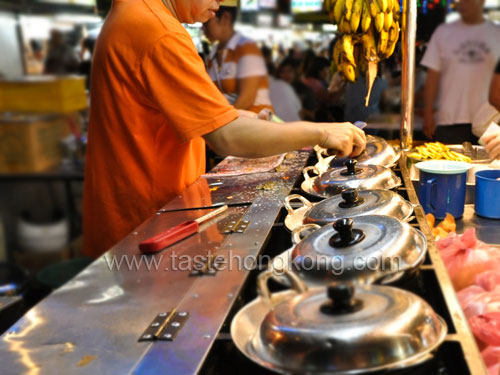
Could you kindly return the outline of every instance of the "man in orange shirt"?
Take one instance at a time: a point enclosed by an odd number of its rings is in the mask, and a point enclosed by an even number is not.
[[[276,124],[242,115],[230,105],[210,79],[189,35],[181,23],[205,22],[214,17],[219,5],[219,0],[114,0],[95,47],[91,78],[91,105],[85,178],[83,224],[85,253],[90,256],[99,256],[171,199],[197,180],[204,171],[204,153],[205,141],[220,155],[259,157],[272,155],[316,144],[336,150],[341,156],[358,154],[364,149],[366,141],[363,132],[350,124],[311,124],[303,122]]]

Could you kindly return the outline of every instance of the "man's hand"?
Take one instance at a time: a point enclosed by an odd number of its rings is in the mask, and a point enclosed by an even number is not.
[[[366,137],[364,131],[360,129],[348,122],[342,123],[323,123],[312,125],[313,126],[322,126],[323,136],[320,145],[321,147],[335,150],[338,156],[342,157],[351,156],[358,156],[366,148]]]
[[[430,112],[430,114],[426,113],[424,116],[424,120],[423,131],[424,134],[427,139],[432,140],[434,137],[436,124],[435,126],[434,114]]]
[[[500,159],[500,127],[493,133],[491,133],[484,137],[485,147],[485,148],[489,155],[492,159]]]

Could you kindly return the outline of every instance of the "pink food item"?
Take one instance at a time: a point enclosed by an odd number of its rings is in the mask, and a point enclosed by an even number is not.
[[[461,235],[451,236],[437,242],[440,253],[445,264],[455,289],[459,291],[468,286],[473,284],[475,276],[487,270],[500,270],[500,251],[478,240],[475,234],[475,229],[471,228]]]
[[[489,312],[489,313],[474,316],[469,319],[469,324],[473,333],[476,338],[480,347],[489,346],[500,346],[500,312]]]
[[[488,368],[499,364],[500,354],[500,347],[498,346],[488,346],[483,350],[481,351],[481,355],[485,364]]]
[[[500,269],[494,270],[487,271],[477,275],[474,279],[474,283],[482,288],[487,291],[493,291],[497,288],[500,288]]]
[[[488,372],[488,375],[499,375],[500,373],[500,365],[498,364],[492,366],[487,368]]]
[[[476,285],[472,285],[465,288],[459,292],[457,294],[460,304],[467,318],[477,315],[474,311],[474,314],[470,309],[470,307],[480,295],[486,291],[484,289]]]
[[[469,286],[461,291],[459,294],[459,299],[465,315],[469,319],[477,315],[480,315],[488,313],[500,312],[500,293],[497,292],[479,291],[475,288],[483,289],[476,286]]]

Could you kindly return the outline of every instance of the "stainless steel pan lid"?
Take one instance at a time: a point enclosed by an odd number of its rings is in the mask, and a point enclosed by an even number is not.
[[[374,189],[392,189],[401,185],[401,181],[392,170],[384,167],[373,165],[356,165],[356,160],[350,159],[345,162],[346,168],[339,168],[329,170],[314,180],[314,189],[317,194],[321,196],[333,196],[339,194],[346,188],[356,188],[361,190]]]
[[[413,207],[411,203],[405,200],[398,194],[392,191],[380,189],[364,190],[353,189],[351,188],[342,191],[341,195],[337,195],[317,203],[306,211],[304,221],[306,223],[314,223],[320,225],[324,225],[343,217],[354,217],[373,214],[386,215],[402,220],[407,220],[413,212]]]
[[[366,135],[366,142],[367,140],[365,151],[355,158],[359,164],[384,166],[389,168],[395,165],[400,157],[401,153],[401,150],[396,150],[383,138],[370,135]],[[343,166],[347,158],[337,158],[332,156],[324,157],[323,153],[327,150],[323,149],[317,149],[316,152],[318,160],[316,167],[323,173],[329,169]]]
[[[299,242],[292,251],[292,268],[302,279],[311,284],[320,284],[325,285],[335,280],[365,283],[383,282],[384,279],[414,268],[423,262],[427,247],[425,236],[418,230],[406,223],[390,217],[381,215],[368,215],[357,217],[353,219],[339,219],[332,225],[326,225]]]
[[[277,372],[293,374],[356,374],[401,368],[421,362],[429,358],[429,354],[444,340],[447,329],[445,323],[423,299],[409,292],[385,286],[358,286],[337,284],[324,288],[307,289],[304,285],[297,285],[297,280],[290,280],[297,293],[288,291],[271,295],[265,283],[270,273],[259,274],[259,298],[242,309],[233,320],[231,330],[234,342],[243,353],[256,362]]]

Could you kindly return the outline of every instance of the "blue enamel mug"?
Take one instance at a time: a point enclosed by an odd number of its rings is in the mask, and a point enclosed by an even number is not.
[[[467,172],[472,166],[468,163],[444,160],[431,160],[414,164],[419,170],[420,177],[419,182],[419,190],[418,194],[420,203],[426,213],[431,213],[438,219],[444,219],[448,212],[456,218],[463,217],[465,203]]]
[[[500,170],[482,170],[475,173],[476,180],[475,201],[475,214],[488,218],[500,219]]]

